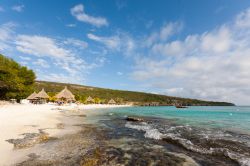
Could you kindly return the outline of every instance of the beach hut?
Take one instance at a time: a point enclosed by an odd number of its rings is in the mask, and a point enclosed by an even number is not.
[[[65,102],[71,102],[75,101],[75,97],[72,93],[72,92],[67,89],[67,87],[65,87],[62,91],[58,93],[55,97],[57,100]]]
[[[110,99],[108,103],[109,104],[113,105],[117,103],[112,99]]]
[[[34,92],[25,99],[29,100],[30,103],[33,103],[38,99],[36,98],[37,94],[38,93]]]
[[[88,103],[94,103],[94,99],[90,96],[86,99],[86,103],[90,104]]]
[[[41,103],[46,103],[46,102],[49,98],[48,94],[46,93],[44,89],[42,89],[36,96],[37,101],[38,99],[38,103],[43,104]]]

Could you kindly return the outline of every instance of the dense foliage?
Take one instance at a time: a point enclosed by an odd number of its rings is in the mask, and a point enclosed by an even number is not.
[[[183,98],[173,97],[162,95],[153,94],[140,92],[125,91],[108,89],[92,87],[72,84],[56,83],[53,82],[37,81],[35,85],[36,92],[44,88],[50,95],[54,95],[59,92],[66,86],[67,86],[69,90],[73,93],[78,101],[84,102],[88,96],[91,96],[96,102],[105,103],[107,103],[112,97],[117,103],[121,103],[132,102],[139,105],[142,105],[146,103],[155,102],[159,102],[160,105],[172,105],[176,104],[187,105],[209,105],[220,106],[233,105],[232,103],[220,102],[205,101],[193,99]]]
[[[31,70],[27,69],[27,67],[22,66],[13,60],[4,56],[0,54],[0,99],[9,99],[13,98],[18,99],[26,98],[34,89],[35,73]]]

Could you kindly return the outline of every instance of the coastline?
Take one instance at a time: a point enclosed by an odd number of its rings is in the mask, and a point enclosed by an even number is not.
[[[23,166],[46,165],[79,165],[83,166],[96,165],[171,165],[175,166],[182,165],[190,166],[199,165],[228,165],[232,166],[245,165],[249,165],[249,153],[248,148],[249,144],[243,143],[250,140],[250,136],[245,134],[229,131],[225,128],[209,128],[205,126],[203,121],[194,125],[184,122],[178,122],[178,117],[192,113],[192,117],[195,115],[200,115],[205,112],[210,113],[212,108],[208,107],[194,113],[190,107],[189,111],[181,112],[176,109],[173,114],[172,107],[135,107],[120,109],[108,109],[118,107],[127,107],[129,106],[109,105],[76,105],[58,106],[46,104],[44,105],[6,105],[0,108],[0,120],[7,126],[3,131],[12,132],[14,136],[10,138],[0,140],[0,144],[4,145],[4,149],[0,148],[0,153],[4,154],[0,159],[0,165],[14,165]],[[224,117],[231,118],[231,113],[236,114],[244,113],[244,110],[236,111],[236,108],[224,108],[231,111],[222,111]],[[23,129],[19,132],[18,127]],[[218,112],[214,109],[212,112]],[[176,117],[171,119],[172,116]]]
[[[81,129],[80,125],[84,123],[83,118],[87,117],[95,111],[87,111],[89,110],[106,108],[127,107],[130,105],[103,105],[99,104],[83,105],[75,105],[59,106],[51,104],[34,105],[32,104],[8,104],[0,106],[0,119],[1,123],[0,128],[1,133],[0,134],[0,165],[11,165],[16,164],[28,159],[28,155],[33,153],[38,150],[39,144],[47,141],[47,139],[54,138],[61,138],[65,136],[65,135],[77,133]],[[28,146],[23,148],[15,148],[13,144],[5,140],[23,140],[25,137],[24,133],[33,134],[45,133],[46,138],[42,141]]]

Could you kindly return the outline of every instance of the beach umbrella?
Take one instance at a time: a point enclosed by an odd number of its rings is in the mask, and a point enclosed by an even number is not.
[[[112,99],[110,99],[108,103],[109,104],[116,104],[116,102]]]
[[[47,93],[46,93],[44,89],[42,89],[36,96],[36,98],[43,99],[49,99],[49,97]]]
[[[75,101],[75,97],[72,93],[72,92],[67,89],[67,87],[64,88],[64,89],[55,96],[55,98],[60,99],[64,99],[68,101]]]
[[[34,92],[25,99],[30,100],[35,100],[37,95],[37,94],[38,93]]]
[[[91,102],[89,103],[94,103],[94,99],[90,96],[86,99],[87,104],[88,103]]]

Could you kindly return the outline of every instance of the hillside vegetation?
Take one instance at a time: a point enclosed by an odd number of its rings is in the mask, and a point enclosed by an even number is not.
[[[171,105],[175,104],[190,105],[197,105],[224,106],[228,106],[233,105],[235,104],[224,102],[219,102],[205,101],[193,99],[183,98],[174,97],[162,95],[154,94],[139,92],[128,91],[116,90],[100,88],[80,85],[70,84],[60,83],[41,81],[36,81],[35,86],[35,90],[38,91],[42,89],[43,87],[47,91],[50,96],[52,96],[59,92],[66,86],[67,86],[70,91],[75,95],[77,100],[84,101],[89,96],[100,100],[105,103],[112,98],[117,102],[120,103],[134,102],[133,103],[138,105],[142,105],[146,103],[157,102],[161,105]]]

